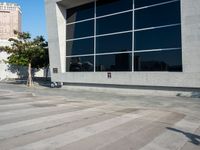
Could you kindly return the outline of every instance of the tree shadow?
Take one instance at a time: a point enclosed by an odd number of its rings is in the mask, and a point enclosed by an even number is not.
[[[33,80],[34,83],[36,83],[41,86],[50,88],[51,86],[51,78],[47,77],[49,78],[43,77],[34,77]]]
[[[167,129],[175,132],[181,133],[187,137],[190,141],[192,143],[199,146],[200,144],[200,136],[198,135],[187,132],[182,131],[174,128],[168,127],[167,128]]]
[[[191,97],[194,98],[200,98],[200,91],[198,92],[192,92],[192,93]]]
[[[28,77],[27,67],[14,65],[8,65],[8,69],[7,70],[14,74],[15,74],[19,77],[17,78],[23,79]]]
[[[9,71],[14,74],[16,74],[17,78],[10,79],[10,84],[27,84],[28,73],[27,68],[26,66],[10,65],[9,65],[7,69]],[[32,78],[33,82],[41,86],[48,87],[50,88],[51,86],[51,81],[50,77],[46,76],[47,77],[35,77],[35,75],[38,70],[39,69],[32,68]]]

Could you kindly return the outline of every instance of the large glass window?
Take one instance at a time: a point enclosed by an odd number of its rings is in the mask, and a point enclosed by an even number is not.
[[[97,3],[97,12],[96,10],[97,16],[101,16],[114,13],[122,11],[124,11],[132,9],[133,4],[133,0],[98,0]]]
[[[67,51],[66,55],[68,56],[73,55],[81,55],[90,54],[94,54],[94,38],[90,38],[88,39],[77,40],[71,41],[67,41],[66,46]]]
[[[79,23],[71,24],[72,25],[67,25],[67,39],[82,38],[80,37],[94,36],[94,20],[90,20],[92,21],[87,21]]]
[[[176,24],[181,22],[180,19],[180,3],[178,0],[177,2],[169,3],[164,5],[160,5],[155,7],[145,8],[147,9],[136,10],[135,13],[135,29],[145,28],[159,26],[167,25],[172,24]]]
[[[96,71],[131,71],[132,65],[132,54],[126,53],[124,53],[122,54],[103,55],[100,55],[96,56]]]
[[[125,13],[117,15],[106,17],[98,19],[97,20],[97,25],[96,27],[97,35],[101,34],[105,34],[109,33],[125,31],[132,30],[132,12],[127,12],[129,13]]]
[[[66,62],[66,71],[69,72],[89,72],[94,71],[94,57],[92,56],[88,56],[86,57],[67,57]]]
[[[132,32],[128,33],[113,35],[98,37],[96,39],[96,52],[98,53],[102,53],[117,52],[121,52],[132,51]]]
[[[77,7],[73,8],[67,10],[67,23],[69,23],[82,20],[90,18],[94,18],[94,3],[91,3]]]
[[[99,72],[110,71],[170,71],[174,72],[182,71],[182,56],[181,33],[181,19],[180,0],[95,0],[97,1],[73,8],[67,10],[66,39],[66,67],[67,65],[66,72],[76,72],[95,71]],[[95,7],[96,9],[96,15],[95,12]]]
[[[135,2],[134,1],[135,7],[135,8],[147,6],[156,4],[166,2],[173,1],[171,0],[134,0]]]
[[[167,48],[174,48],[181,47],[181,26],[175,26],[171,27],[167,27],[158,29],[139,31],[140,32],[135,32],[135,50],[142,50]]]
[[[182,71],[182,57],[181,50],[170,50],[166,51],[161,51],[147,52],[141,53],[143,52],[135,53],[134,58],[134,65],[135,71],[178,71]]]

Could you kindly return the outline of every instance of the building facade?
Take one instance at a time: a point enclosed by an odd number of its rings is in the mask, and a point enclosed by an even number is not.
[[[10,38],[14,38],[17,36],[14,34],[14,30],[21,31],[21,11],[20,6],[14,3],[0,3],[0,46],[9,46],[12,44],[7,40]],[[4,52],[0,52],[0,81],[9,78],[16,78],[18,77],[17,73],[11,71],[10,67],[9,65],[5,63],[5,61],[9,55],[8,54]]]
[[[21,31],[21,10],[19,5],[12,3],[0,3],[0,39],[3,40],[7,40],[12,37],[16,37],[16,34],[15,36],[13,30]]]
[[[200,88],[200,30],[199,26],[200,22],[200,1],[194,0],[103,0],[46,0],[46,11],[49,43],[50,55],[50,64],[52,72],[52,81],[58,82],[79,83],[105,84],[128,85],[157,86],[182,87],[193,87]]]

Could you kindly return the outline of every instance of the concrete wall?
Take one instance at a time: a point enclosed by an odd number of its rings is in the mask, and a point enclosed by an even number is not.
[[[7,78],[17,78],[17,75],[13,73],[12,73],[8,70],[8,66],[9,65],[5,64],[4,60],[6,60],[8,56],[8,54],[4,52],[1,52],[0,55],[0,81]]]
[[[200,1],[198,0],[181,0],[182,8],[182,37],[183,57],[183,62],[184,72],[187,73],[200,73],[200,25]]]
[[[7,59],[8,55],[8,54],[4,52],[0,52],[0,81],[7,78],[16,78],[17,76],[17,75],[12,73],[9,71],[8,70],[8,65],[3,61]],[[10,44],[11,43],[6,40],[0,40],[0,46],[9,46]]]
[[[105,72],[98,73],[94,72],[90,73],[65,73],[65,30],[66,30],[64,26],[65,22],[65,9],[69,7],[76,6],[77,3],[81,3],[81,0],[62,0],[46,0],[46,10],[48,33],[49,42],[50,58],[50,63],[51,71],[53,67],[54,68],[58,68],[58,74],[52,74],[52,81],[60,82],[81,83],[97,83],[108,84],[131,85],[137,85],[160,86],[185,87],[196,87],[200,88],[200,25],[200,1],[196,0],[181,0],[181,10],[182,14],[181,18],[182,22],[182,42],[183,72],[178,73],[176,72],[113,72],[111,80],[107,78],[107,73]],[[82,0],[83,2],[92,0]]]
[[[61,61],[65,58],[65,54],[61,55],[63,53],[65,53],[65,50],[60,48],[63,46],[65,46],[65,33],[66,27],[61,27],[58,23],[65,24],[65,20],[64,17],[61,12],[63,10],[61,6],[56,5],[56,0],[51,1],[47,0],[46,1],[46,13],[48,27],[47,25],[48,37],[48,39],[50,51],[49,50],[50,60],[51,71],[53,67],[54,68],[58,68],[58,72],[60,73],[64,72],[65,61]],[[64,45],[61,45],[62,44]]]

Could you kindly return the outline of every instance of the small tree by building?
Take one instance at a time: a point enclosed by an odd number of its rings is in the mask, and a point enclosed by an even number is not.
[[[14,65],[27,66],[28,68],[28,73],[27,86],[31,87],[33,85],[32,78],[32,67],[38,68],[42,68],[43,67],[48,66],[49,61],[48,56],[48,51],[47,47],[48,45],[44,38],[41,36],[35,37],[37,38],[31,39],[31,38],[30,34],[26,32],[22,32],[14,31],[18,38],[17,39],[11,38],[8,40],[12,43],[11,46],[0,47],[0,51],[4,51],[11,55],[8,58],[7,63]]]

